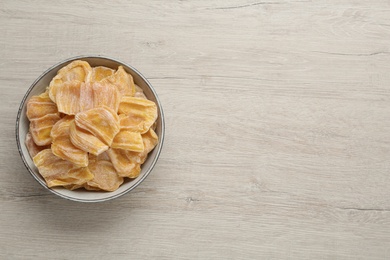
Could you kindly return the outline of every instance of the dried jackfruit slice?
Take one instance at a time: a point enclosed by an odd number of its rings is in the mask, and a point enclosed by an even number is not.
[[[34,141],[36,145],[43,146],[48,145],[51,143],[52,139],[50,135],[51,130],[53,126],[60,118],[58,114],[48,114],[44,116],[39,118],[33,119],[30,122],[30,132]]]
[[[138,133],[145,131],[144,128],[144,122],[145,122],[142,118],[138,117],[129,116],[124,114],[119,114],[120,128],[123,129],[134,132],[140,132]]]
[[[144,147],[144,152],[137,152],[120,149],[110,148],[107,152],[114,166],[117,171],[119,176],[125,177],[134,178],[138,176],[140,171],[137,165],[143,164],[145,161],[149,152],[150,152],[154,149],[158,142],[158,137],[156,133],[151,129],[148,132],[142,135]]]
[[[83,186],[86,190],[91,191],[101,191],[103,190],[97,187],[94,187],[87,184],[89,183],[85,183]]]
[[[124,96],[133,96],[135,92],[135,87],[134,83],[133,78],[131,75],[126,72],[122,66],[119,66],[117,71],[111,76],[103,80],[102,81],[102,82],[107,81],[111,83],[117,87],[120,93]]]
[[[149,129],[149,131],[142,135],[144,146],[145,147],[144,152],[147,154],[153,150],[158,143],[158,137],[154,130],[153,129]]]
[[[62,138],[57,138],[53,143],[51,147],[53,153],[57,156],[63,159],[67,160],[80,167],[84,167],[88,166],[88,153],[74,146],[69,137],[60,137]]]
[[[104,83],[96,82],[92,84],[93,94],[93,103],[94,107],[99,107],[106,106],[112,109],[116,113],[118,110],[121,98],[121,95],[117,88],[112,84],[108,82]]]
[[[76,122],[72,122],[70,125],[69,131],[70,139],[73,145],[86,152],[90,153],[94,155],[98,155],[102,153],[107,150],[108,150],[109,146],[108,146],[104,143],[101,141],[91,133],[83,129],[78,127],[75,123]]]
[[[31,158],[32,158],[41,151],[45,149],[49,149],[50,147],[49,145],[45,146],[40,146],[36,145],[34,141],[30,132],[29,131],[26,135],[25,142],[26,147],[29,153]]]
[[[53,142],[51,147],[53,154],[65,160],[67,160],[80,167],[84,167],[88,166],[88,153],[80,149],[74,145],[73,144],[70,139],[69,136],[65,136],[57,138],[53,141]]]
[[[156,104],[152,101],[141,98],[124,96],[121,101],[118,112],[121,114],[124,114],[128,117],[121,117],[121,127],[130,130],[134,132],[146,133],[156,120],[157,118],[157,108]]]
[[[143,152],[138,152],[126,151],[126,155],[129,161],[139,164],[143,164],[146,159],[146,157],[147,154]],[[144,155],[145,155],[144,157],[140,157]]]
[[[52,139],[56,139],[55,138],[64,136],[69,135],[69,126],[72,121],[74,121],[74,116],[70,115],[66,115],[54,124],[51,130],[51,135]]]
[[[56,103],[56,98],[57,92],[65,82],[79,81],[80,82],[88,81],[91,74],[92,69],[88,62],[77,60],[72,62],[58,71],[56,76],[52,80],[49,85],[49,95],[52,101]]]
[[[53,127],[51,132],[52,140],[52,145],[51,147],[53,154],[65,160],[67,160],[80,167],[86,167],[88,164],[88,153],[82,150],[77,147],[71,142],[69,134],[70,134],[70,125],[74,120],[74,116],[66,116],[57,122]]]
[[[55,87],[53,88],[58,88],[56,92],[56,97],[55,102],[57,105],[59,113],[60,112],[69,115],[74,115],[79,112],[80,112],[80,90],[81,86],[83,83],[79,81],[70,81],[72,82],[67,82],[63,83],[60,87]]]
[[[80,108],[80,112],[88,110],[94,108],[94,95],[92,85],[91,83],[82,83],[80,86],[80,100],[79,98],[80,105],[79,103]]]
[[[51,149],[45,149],[38,153],[33,159],[34,163],[38,169],[40,174],[41,174],[44,179],[50,178],[57,175],[62,173],[66,173],[70,170],[74,168],[76,168],[73,164],[60,158],[56,156],[52,153]]]
[[[157,108],[156,104],[152,101],[150,100],[146,100],[142,98],[139,98],[127,96],[123,96],[120,103],[119,112],[120,113],[128,115],[141,116],[143,117],[148,116],[152,118],[153,119],[157,118]]]
[[[63,81],[71,81],[75,80],[82,81],[86,81],[90,75],[92,69],[88,62],[80,60],[77,60],[72,62],[66,66],[62,68],[57,72],[57,76],[52,79],[55,80],[53,81],[61,79]],[[56,77],[58,76],[62,76],[60,77]]]
[[[64,185],[64,189],[65,188],[72,191],[77,189],[85,187],[84,186],[84,184],[70,184],[68,185]]]
[[[133,163],[132,166],[131,170],[124,172],[118,172],[118,176],[122,177],[131,178],[136,178],[140,175],[141,169],[141,165],[138,163]]]
[[[121,177],[136,178],[139,176],[139,175],[141,171],[141,167],[140,164],[137,163],[135,167],[134,167],[132,171]]]
[[[57,186],[78,185],[82,185],[90,180],[94,177],[89,170],[88,167],[81,167],[83,168],[78,168],[72,169],[65,174],[62,174],[55,177],[57,178],[49,178],[47,181],[48,186],[51,187]]]
[[[116,148],[138,152],[142,152],[144,150],[144,146],[142,137],[140,133],[130,131],[125,129],[121,129],[120,131],[115,137],[111,145],[112,148]]]
[[[91,180],[87,182],[87,185],[94,188],[98,188],[107,191],[113,191],[119,188],[119,187],[123,182],[124,181],[122,177],[119,177],[116,171],[111,162],[102,160],[100,161],[95,161],[90,163],[88,167],[90,171],[94,176],[95,177]]]
[[[91,133],[97,137],[106,144],[110,146],[115,136],[120,130],[119,122],[119,118],[115,111],[105,106],[103,107],[99,107],[78,113],[75,117],[75,122],[78,127],[83,129]]]
[[[110,157],[111,161],[119,176],[124,177],[135,178],[139,175],[141,168],[140,170],[140,165],[139,161],[139,157],[137,156],[132,157],[134,152],[126,151],[126,150],[110,148],[107,152],[108,156]]]
[[[45,92],[40,95],[31,97],[27,103],[27,110],[26,114],[29,120],[30,120],[42,117],[48,114],[54,114],[58,113],[58,110],[56,105],[49,97],[47,92]]]
[[[66,188],[70,190],[76,190],[74,189],[84,188],[89,191],[101,191],[103,190],[97,187],[93,187],[89,185],[87,184],[89,183],[83,183],[85,184],[77,185],[69,185],[63,186]]]
[[[97,107],[106,106],[110,108],[117,113],[119,105],[121,99],[121,95],[116,87],[112,84],[108,82],[95,82],[93,83],[90,82],[86,83],[82,83],[80,87],[80,111],[85,111]]]
[[[138,163],[143,164],[145,161],[148,155],[155,147],[158,143],[158,137],[154,130],[151,127],[148,132],[142,135],[144,146],[144,151],[139,153],[133,152],[128,152],[127,156],[133,160],[137,161]]]
[[[51,149],[45,149],[38,153],[33,159],[34,162],[39,172],[46,182],[49,187],[60,186],[64,185],[77,184],[82,184],[90,180],[94,177],[89,171],[86,167],[81,168],[76,166],[70,162],[62,159],[56,156],[52,153]]]
[[[89,78],[90,82],[98,82],[113,75],[115,72],[116,71],[107,67],[102,66],[92,67],[92,69],[90,80]]]
[[[65,188],[72,191],[80,188],[84,188],[84,185],[86,184],[70,184],[68,185],[64,185],[64,189]]]

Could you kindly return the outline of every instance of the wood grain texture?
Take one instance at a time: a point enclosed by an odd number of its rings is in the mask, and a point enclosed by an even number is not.
[[[294,259],[390,259],[390,252],[390,3],[386,0],[296,1],[292,0],[180,1],[21,1],[1,0],[0,5],[0,107],[2,114],[0,129],[0,259]],[[29,86],[43,71],[63,59],[84,54],[99,54],[111,56],[132,64],[150,80],[161,99],[166,117],[166,139],[162,154],[156,168],[143,184],[127,195],[110,202],[95,204],[80,204],[58,198],[46,191],[28,174],[17,152],[14,134],[16,115],[20,101]]]

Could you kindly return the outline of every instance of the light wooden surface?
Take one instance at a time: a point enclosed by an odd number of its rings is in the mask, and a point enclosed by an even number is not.
[[[225,1],[23,1],[1,0],[0,5],[0,107],[2,116],[0,130],[0,259],[378,259],[390,259],[390,5],[388,0],[294,1],[251,1],[247,0]],[[14,131],[18,106],[28,87],[47,68],[63,59],[83,54],[101,54],[120,59],[138,68],[153,84],[162,102],[166,118],[166,139],[162,154],[156,168],[143,184],[125,196],[110,202],[95,204],[74,203],[57,197],[44,190],[27,172],[17,152]]]

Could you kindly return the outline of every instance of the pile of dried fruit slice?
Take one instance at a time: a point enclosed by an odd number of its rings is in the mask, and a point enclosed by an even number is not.
[[[49,187],[62,186],[71,190],[77,189],[114,191],[124,182],[124,178],[135,178],[140,174],[141,166],[145,161],[149,152],[158,144],[158,137],[154,130],[158,114],[156,104],[146,98],[141,88],[134,84],[132,76],[126,72],[122,66],[115,70],[105,67],[92,67],[85,61],[77,60],[60,69],[43,94],[31,97],[27,104],[27,116],[30,122],[30,128],[25,141],[28,150],[37,168]]]

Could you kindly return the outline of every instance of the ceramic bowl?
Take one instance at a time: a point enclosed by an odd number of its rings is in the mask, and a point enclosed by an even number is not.
[[[152,86],[143,75],[130,65],[112,58],[100,56],[79,56],[62,61],[50,68],[37,78],[27,91],[22,101],[17,115],[16,130],[16,137],[18,149],[23,162],[30,173],[41,185],[56,195],[70,200],[82,202],[100,202],[110,200],[116,198],[125,194],[137,187],[150,173],[154,167],[159,157],[163,145],[165,128],[163,111],[161,104],[155,91]],[[29,121],[26,115],[26,105],[31,96],[42,94],[59,69],[75,60],[82,60],[88,62],[92,67],[97,66],[105,66],[113,69],[117,69],[119,65],[123,66],[126,71],[132,75],[135,83],[143,89],[144,93],[148,99],[153,101],[157,104],[158,110],[158,115],[157,124],[155,132],[159,137],[159,142],[152,152],[150,152],[146,161],[141,167],[141,172],[139,176],[131,181],[127,181],[123,184],[115,191],[111,192],[95,191],[87,191],[83,189],[75,190],[71,191],[61,187],[48,188],[44,180],[39,173],[30,156],[24,142],[29,129]]]

